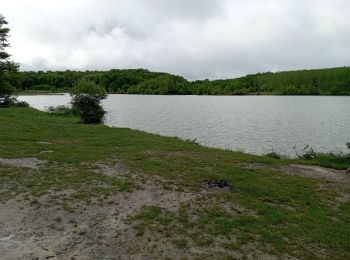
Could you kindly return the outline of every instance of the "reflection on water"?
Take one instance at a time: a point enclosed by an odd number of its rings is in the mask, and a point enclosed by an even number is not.
[[[307,143],[317,151],[323,152],[338,151],[347,151],[345,143],[350,141],[350,97],[284,96],[156,96],[134,95],[109,95],[103,104],[108,113],[105,124],[111,126],[132,128],[168,136],[177,136],[184,139],[197,139],[201,144],[209,146],[234,150],[239,150],[257,154],[267,153],[273,150],[282,154],[295,155],[294,146],[301,150]],[[32,106],[39,109],[52,105],[63,105],[68,104],[70,99],[69,95],[40,95],[38,96],[20,96],[19,99],[26,101]]]

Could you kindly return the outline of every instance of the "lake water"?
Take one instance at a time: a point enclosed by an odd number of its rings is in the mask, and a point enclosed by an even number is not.
[[[175,136],[185,139],[195,139],[203,145],[220,148],[243,151],[256,154],[262,154],[273,151],[290,156],[295,156],[294,146],[300,152],[307,144],[320,152],[347,152],[346,142],[350,142],[350,97],[290,96],[162,96],[140,95],[110,95],[102,104],[108,113],[105,122],[108,126],[132,128],[167,136]],[[51,105],[65,105],[69,103],[71,97],[67,95],[51,95],[21,96],[17,99],[28,102],[31,106],[42,110]]]

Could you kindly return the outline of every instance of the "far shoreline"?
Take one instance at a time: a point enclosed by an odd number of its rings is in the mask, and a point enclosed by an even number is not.
[[[255,96],[253,97],[260,96],[264,97],[267,96],[278,96],[282,97],[284,96],[293,97],[291,96],[300,97],[350,97],[350,95],[345,94],[343,95],[320,94],[318,95],[296,95],[274,94],[255,94],[233,95],[228,95],[220,94],[216,95],[212,94],[211,95],[207,94],[200,95],[194,94],[153,94],[137,93],[139,94],[126,93],[108,92],[107,95],[123,95],[144,96],[200,96],[198,97],[203,96],[209,97],[207,96],[220,97],[244,97]],[[14,96],[25,96],[46,95],[60,95],[71,94],[68,92],[47,92],[35,91],[31,91],[29,92],[26,91],[22,92],[14,93]]]

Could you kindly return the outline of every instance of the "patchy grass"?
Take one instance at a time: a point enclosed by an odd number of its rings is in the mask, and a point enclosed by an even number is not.
[[[16,168],[0,165],[0,197],[2,201],[21,196],[29,201],[33,207],[40,207],[44,204],[51,203],[58,206],[68,212],[72,212],[92,203],[104,203],[115,194],[130,193],[139,188],[132,176],[136,176],[141,183],[156,177],[165,191],[190,192],[203,195],[173,210],[150,204],[129,215],[127,224],[133,226],[138,237],[158,236],[160,241],[168,241],[179,250],[185,251],[192,247],[207,249],[220,247],[222,256],[230,256],[231,252],[239,250],[253,244],[260,250],[278,256],[290,255],[300,258],[331,258],[344,259],[350,257],[350,205],[348,200],[338,200],[340,194],[350,194],[350,186],[340,183],[330,185],[327,181],[282,174],[279,166],[291,163],[304,163],[321,165],[341,169],[348,167],[347,161],[331,156],[320,156],[310,161],[292,160],[278,157],[275,153],[264,157],[203,147],[192,142],[149,134],[139,131],[111,128],[101,125],[88,125],[78,124],[79,118],[70,115],[62,116],[41,112],[32,109],[16,107],[0,109],[0,158],[37,158],[48,162],[37,169]],[[96,172],[92,165],[99,163],[108,163],[112,160],[117,160],[127,166],[131,174],[120,177],[107,176]],[[234,190],[229,192],[203,192],[203,180],[213,179],[223,179],[234,186]],[[246,169],[242,164],[257,163],[267,166],[255,169]],[[82,236],[88,231],[82,230],[77,233]],[[54,222],[61,223],[62,219],[58,217]],[[75,220],[71,220],[71,224],[77,225]],[[46,150],[53,151],[45,154]]]
[[[350,165],[350,152],[347,154],[332,154],[334,153],[326,154],[316,154],[315,158],[311,160],[311,163],[314,164],[326,167],[343,170],[341,169],[347,169]]]

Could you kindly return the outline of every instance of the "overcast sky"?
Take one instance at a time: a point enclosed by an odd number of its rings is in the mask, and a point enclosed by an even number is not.
[[[105,70],[113,68],[145,68],[155,71],[163,71],[181,75],[189,79],[220,78],[234,77],[251,73],[294,69],[345,66],[350,65],[350,0],[159,0],[1,0],[0,13],[5,16],[11,29],[11,51],[14,60],[20,62],[22,70],[64,70],[69,69],[84,70],[88,69]]]

